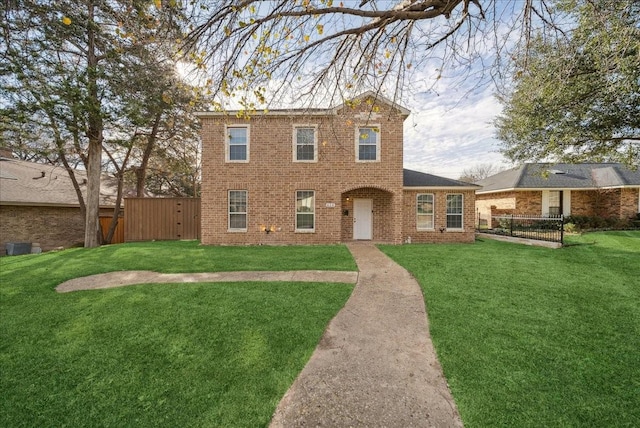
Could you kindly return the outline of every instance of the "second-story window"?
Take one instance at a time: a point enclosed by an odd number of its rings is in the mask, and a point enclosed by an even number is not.
[[[227,145],[226,150],[228,162],[249,162],[249,126],[230,126],[226,128],[227,134]]]
[[[317,158],[316,128],[311,126],[300,126],[294,128],[294,161],[305,162],[315,162]]]
[[[357,161],[379,161],[380,153],[379,128],[375,127],[359,127],[358,132],[356,146],[357,153],[356,156]]]

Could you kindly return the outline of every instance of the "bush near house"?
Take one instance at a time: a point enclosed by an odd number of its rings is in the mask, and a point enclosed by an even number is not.
[[[573,215],[565,217],[565,224],[573,224],[575,231],[579,232],[601,230],[623,230],[640,228],[640,213],[634,217],[627,219],[622,219],[614,217],[604,218],[606,217],[592,216],[585,216]]]

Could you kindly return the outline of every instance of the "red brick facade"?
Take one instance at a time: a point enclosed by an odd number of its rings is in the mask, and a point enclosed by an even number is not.
[[[354,240],[354,199],[372,199],[372,241],[401,243],[405,240],[410,227],[403,222],[412,215],[402,211],[410,210],[415,214],[416,207],[407,207],[403,182],[403,122],[408,113],[385,102],[377,102],[368,97],[353,107],[343,107],[337,110],[297,111],[278,111],[265,114],[258,113],[249,119],[219,114],[202,114],[202,244],[327,244]],[[295,162],[294,131],[297,125],[316,128],[316,160],[309,162]],[[244,162],[229,162],[227,143],[228,126],[243,125],[248,127],[248,160]],[[313,191],[315,198],[313,207],[315,224],[312,231],[296,230],[296,191]],[[246,191],[247,199],[246,218],[246,230],[234,231],[230,229],[229,192],[233,190]],[[374,127],[378,140],[378,152],[375,161],[357,161],[359,127]],[[443,234],[455,241],[468,241],[468,236],[460,232]],[[465,207],[473,207],[473,195],[469,195]],[[470,227],[474,228],[472,213]],[[446,239],[424,239],[438,241]]]
[[[475,197],[475,192],[472,190],[457,190],[453,188],[451,189],[443,189],[405,190],[404,194],[403,219],[403,235],[405,242],[411,242],[415,243],[426,242],[432,243],[441,242],[474,242],[475,238],[475,209],[474,205]],[[419,230],[417,226],[416,197],[420,194],[434,194],[434,225],[433,229],[423,230]],[[446,198],[448,194],[462,194],[463,198],[463,224],[464,226],[462,230],[455,230],[447,229],[447,207]]]
[[[22,242],[39,243],[43,252],[60,247],[66,248],[84,245],[84,226],[85,222],[78,207],[34,206],[10,205],[0,205],[0,255],[6,255],[6,244],[10,242]],[[112,216],[112,210],[101,209],[101,215]]]
[[[563,192],[570,192],[570,215],[609,218],[627,219],[636,215],[640,209],[638,200],[640,191],[635,188],[618,188],[615,189],[579,190],[567,189]],[[511,191],[476,195],[476,206],[481,218],[487,218],[491,215],[502,214],[519,214],[542,215],[542,191]]]

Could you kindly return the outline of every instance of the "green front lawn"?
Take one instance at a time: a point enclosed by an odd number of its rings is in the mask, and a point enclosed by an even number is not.
[[[640,232],[606,232],[568,238],[571,246],[557,250],[486,240],[470,245],[432,245],[382,246],[383,251],[414,274],[424,291],[433,341],[466,427],[509,426],[640,426]]]
[[[158,242],[120,245],[0,259],[0,426],[145,427],[266,426],[279,400],[309,359],[327,324],[348,299],[353,285],[320,283],[244,283],[160,284],[58,294],[53,290],[58,283],[74,277],[116,270],[151,270],[161,272],[318,269],[353,270],[356,264],[344,246],[284,247],[202,247],[193,242]]]

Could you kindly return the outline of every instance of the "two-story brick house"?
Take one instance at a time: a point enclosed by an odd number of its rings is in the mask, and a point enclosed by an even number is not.
[[[472,242],[474,238],[474,199],[477,186],[413,171],[403,170],[403,123],[410,111],[370,92],[335,108],[273,110],[246,118],[237,117],[236,112],[203,112],[199,114],[202,124],[202,174],[201,239],[203,244],[323,244],[362,240],[393,243],[412,242]]]

